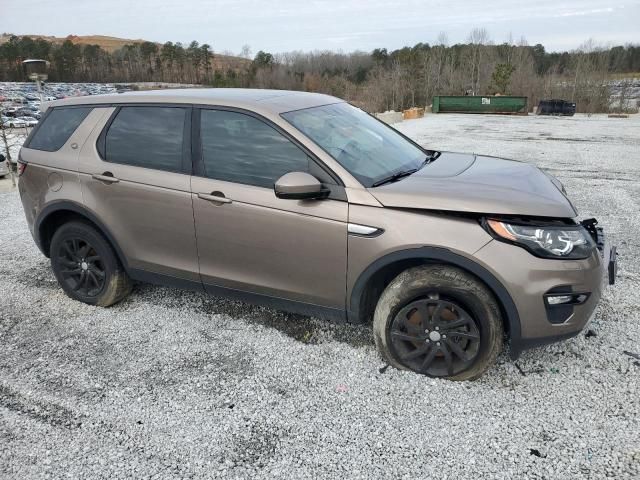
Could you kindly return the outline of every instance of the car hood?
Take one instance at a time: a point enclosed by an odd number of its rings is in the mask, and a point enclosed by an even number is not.
[[[385,207],[438,210],[490,214],[572,218],[578,214],[561,189],[561,184],[538,168],[528,163],[492,157],[447,152],[443,152],[438,158],[415,173],[396,182],[367,190]]]

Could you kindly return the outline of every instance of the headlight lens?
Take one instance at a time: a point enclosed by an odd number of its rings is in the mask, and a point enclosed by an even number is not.
[[[486,223],[494,234],[501,239],[525,248],[535,255],[543,258],[566,259],[583,259],[589,257],[595,247],[593,240],[587,231],[581,225],[553,226],[520,225],[492,219],[488,219]]]

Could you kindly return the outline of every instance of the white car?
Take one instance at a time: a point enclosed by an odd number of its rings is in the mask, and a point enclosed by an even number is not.
[[[2,117],[2,126],[5,128],[23,128],[27,126],[27,122],[19,118],[9,117]]]
[[[9,170],[8,164],[5,160],[5,159],[4,155],[0,153],[0,179],[3,178],[10,173]]]
[[[29,116],[20,116],[22,117],[17,117],[18,120],[21,120],[25,122],[27,126],[32,127],[36,125],[37,125],[38,121],[35,117]]]

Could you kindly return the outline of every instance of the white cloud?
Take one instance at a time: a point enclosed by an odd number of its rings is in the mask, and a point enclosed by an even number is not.
[[[186,0],[182,2],[174,0],[113,0],[105,1],[68,0],[53,2],[49,0],[31,0],[26,4],[15,1],[1,0],[0,30],[18,33],[67,34],[101,34],[132,38],[143,38],[163,42],[169,40],[187,42],[193,39],[211,44],[216,51],[230,50],[238,52],[243,44],[250,44],[255,52],[260,49],[274,52],[317,49],[368,50],[378,47],[396,48],[421,42],[435,42],[440,31],[447,31],[450,43],[463,42],[470,30],[476,27],[486,27],[495,42],[503,42],[511,33],[516,39],[525,36],[530,43],[542,43],[550,49],[574,48],[588,38],[616,43],[640,42],[640,29],[637,22],[640,17],[640,0],[623,0],[614,4],[609,0],[309,0]],[[567,38],[582,38],[573,45],[567,45]]]
[[[608,8],[594,9],[578,11],[563,12],[558,14],[557,16],[561,17],[582,16],[587,15],[591,15],[603,13],[612,13],[615,9],[610,7]]]

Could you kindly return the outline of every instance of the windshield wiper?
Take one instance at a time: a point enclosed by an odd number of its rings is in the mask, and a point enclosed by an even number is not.
[[[373,183],[370,187],[375,187],[380,186],[384,184],[391,183],[399,180],[414,173],[419,169],[415,168],[412,169],[401,171],[387,177],[381,179]]]
[[[430,155],[428,155],[422,163],[420,167],[419,166],[420,169],[429,164],[433,162],[440,156],[440,152],[434,152]]]

